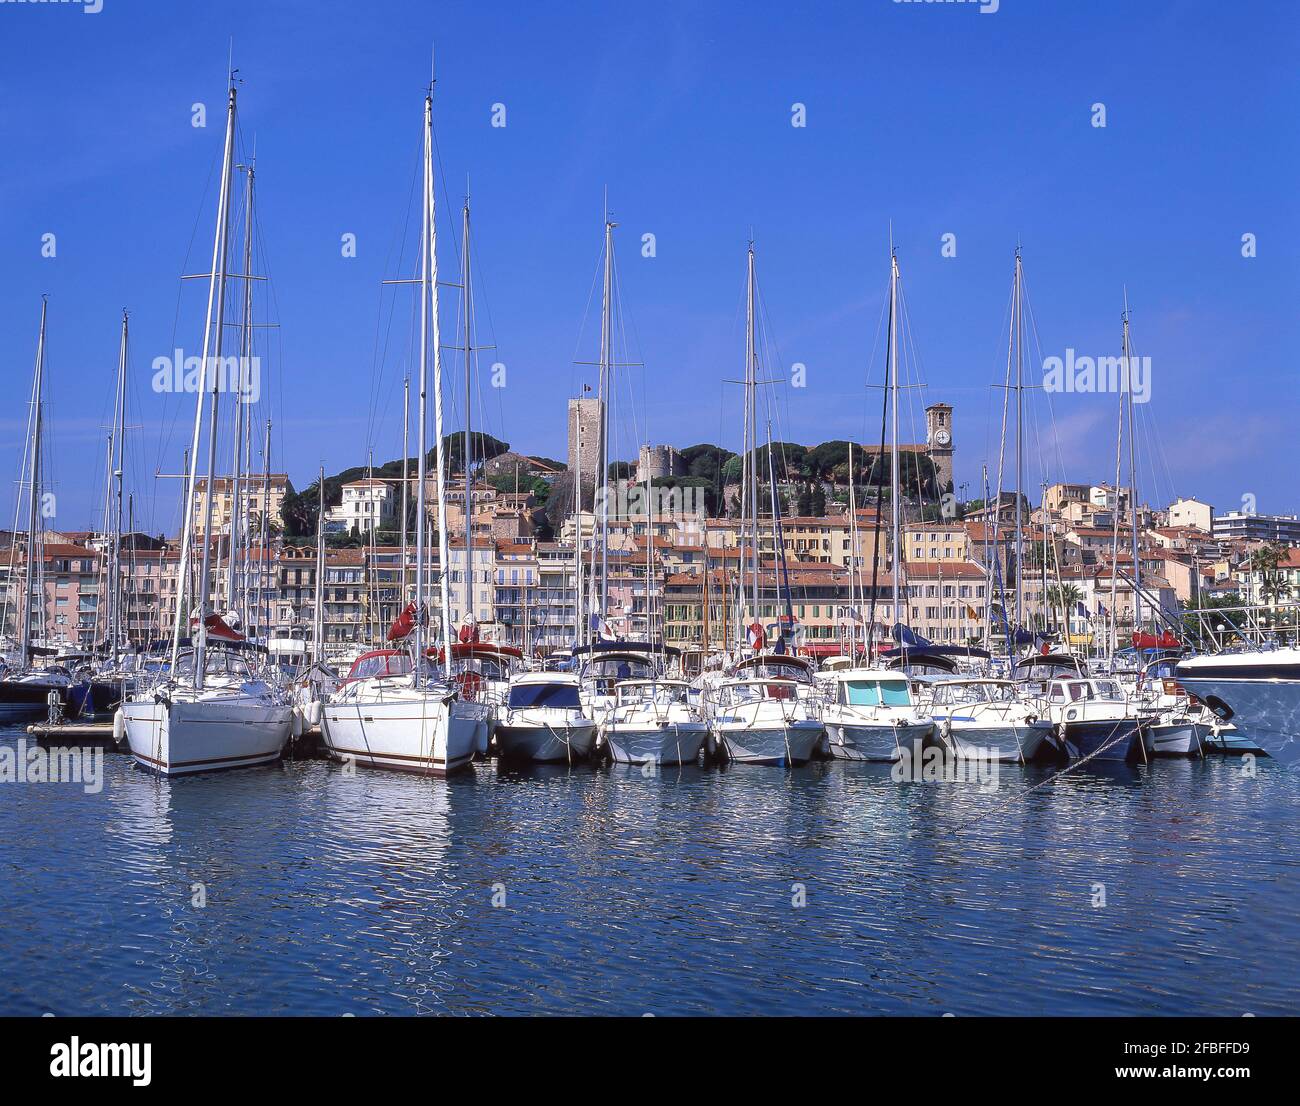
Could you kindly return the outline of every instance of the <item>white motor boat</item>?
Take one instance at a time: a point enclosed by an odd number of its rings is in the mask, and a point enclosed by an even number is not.
[[[696,763],[710,728],[693,696],[698,694],[684,681],[663,679],[659,680],[635,680],[620,682],[615,689],[615,701],[600,727],[599,739],[615,763],[675,765]]]
[[[950,754],[959,760],[978,759],[1021,763],[1035,759],[1042,745],[1043,733],[1030,725],[1038,719],[1038,706],[1018,698],[1016,686],[1012,681],[992,678],[944,679],[930,685],[928,700],[922,704],[934,723],[936,737]]]
[[[1198,700],[1194,701],[1178,683],[1173,674],[1177,663],[1174,657],[1156,659],[1147,664],[1139,678],[1137,688],[1142,704],[1153,716],[1143,732],[1147,754],[1152,756],[1169,757],[1203,757],[1205,742],[1215,727],[1218,719]]]
[[[181,652],[174,673],[168,673],[162,681],[140,688],[121,704],[122,723],[131,754],[140,767],[168,777],[267,764],[279,759],[293,728],[293,705],[279,689],[258,676],[245,656],[231,648],[209,644],[200,678],[195,679],[195,651]]]
[[[331,756],[367,767],[403,771],[429,776],[445,776],[471,764],[486,729],[484,704],[461,698],[454,683],[437,679],[427,669],[417,677],[409,655],[401,650],[383,649],[362,654],[334,694],[321,707],[321,726],[325,748]]]
[[[504,759],[570,763],[585,759],[593,751],[598,725],[583,708],[578,675],[570,673],[548,672],[524,672],[511,680],[505,704],[498,712],[495,731],[498,753]]]
[[[746,677],[724,680],[713,689],[710,698],[710,726],[719,754],[728,760],[739,763],[784,766],[800,765],[810,759],[825,734],[817,702],[799,696],[799,684],[791,679]]]
[[[1268,755],[1287,761],[1300,760],[1300,648],[1259,649],[1194,657],[1179,660],[1176,671],[1177,683],[1201,700],[1224,722],[1233,721]]]
[[[1029,726],[1040,735],[1045,750],[1050,749],[1073,760],[1123,762],[1146,759],[1142,731],[1152,716],[1140,710],[1137,703],[1124,694],[1117,682],[1112,679],[1060,677],[1049,681],[1043,698],[1038,700],[1039,718]]]
[[[627,680],[652,679],[660,674],[659,655],[649,645],[603,642],[577,648],[573,655],[587,658],[580,669],[580,686],[583,705],[589,716],[600,724],[616,701],[615,688],[618,683]]]
[[[710,722],[711,737],[719,756],[738,763],[788,766],[801,764],[812,758],[825,735],[822,717],[824,695],[814,682],[812,664],[806,659],[785,654],[763,653],[741,659],[732,665],[727,675],[720,678],[711,673],[706,676],[704,701]]]
[[[889,762],[898,761],[903,747],[912,747],[934,735],[935,723],[917,704],[908,675],[900,670],[881,668],[845,668],[834,672],[830,677],[831,694],[822,716],[826,731],[828,752],[836,759]]]

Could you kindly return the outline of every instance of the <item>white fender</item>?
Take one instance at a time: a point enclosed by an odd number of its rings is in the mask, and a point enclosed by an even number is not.
[[[302,708],[296,704],[292,709],[292,718],[291,733],[293,738],[297,738],[301,736],[303,731],[303,719]]]
[[[125,739],[125,723],[124,714],[122,708],[118,707],[114,713],[112,730],[114,742],[119,744]]]

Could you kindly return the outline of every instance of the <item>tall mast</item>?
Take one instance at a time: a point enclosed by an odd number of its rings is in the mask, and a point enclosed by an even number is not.
[[[755,252],[752,240],[747,250],[746,333],[745,406],[745,454],[747,467],[743,470],[748,474],[748,503],[751,543],[751,617],[756,620],[759,615],[758,594],[759,558],[757,468],[756,392],[757,388],[756,357],[755,268]]]
[[[849,655],[852,660],[856,655],[856,632],[853,619],[858,616],[860,609],[856,588],[858,568],[859,550],[854,473],[853,466],[853,444],[850,440],[848,448],[849,501],[851,554],[850,559],[849,588],[850,613],[849,626]]]
[[[465,421],[463,455],[465,500],[464,509],[466,551],[465,609],[467,622],[473,617],[473,571],[474,567],[472,517],[471,447],[472,379],[472,301],[470,255],[470,208],[467,194],[463,209],[462,281],[464,341]]]
[[[1131,518],[1131,549],[1133,561],[1133,576],[1134,632],[1141,632],[1142,598],[1140,592],[1139,540],[1136,477],[1136,454],[1137,450],[1134,424],[1133,375],[1129,335],[1129,311],[1127,301],[1127,293],[1125,288],[1123,323],[1123,356],[1127,378],[1126,384],[1128,417],[1130,506]],[[1120,489],[1116,488],[1116,508],[1118,513]]]
[[[43,553],[37,547],[37,528],[39,523],[40,467],[40,443],[42,428],[44,355],[46,328],[47,300],[43,295],[34,377],[32,430],[28,468],[29,484],[29,507],[26,568],[24,575],[24,588],[20,622],[20,647],[22,663],[25,667],[31,660],[31,628],[33,585],[38,557],[43,557]],[[42,615],[45,607],[42,601]]]
[[[220,377],[215,368],[221,355],[224,324],[224,297],[229,229],[229,205],[237,95],[232,73],[229,91],[224,153],[205,322],[202,363],[205,383],[211,372],[211,423],[201,566],[196,592],[198,622],[193,680],[195,688],[202,688],[206,653],[205,621],[208,607],[209,574],[211,561],[210,538],[214,493],[215,451]],[[188,606],[185,600],[184,584],[189,572],[194,526],[194,495],[197,472],[197,463],[203,420],[203,388],[197,392],[194,425],[188,463],[184,530],[178,578],[181,582],[173,631],[171,671],[176,672],[183,621],[188,618]]]
[[[259,558],[258,562],[256,594],[257,605],[256,616],[264,637],[269,636],[269,616],[263,624],[262,617],[266,614],[264,589],[269,539],[270,472],[271,460],[271,434],[272,424],[269,417],[266,424],[263,455],[262,508],[260,515],[259,538]]]
[[[318,473],[318,512],[315,587],[313,625],[313,638],[316,665],[324,664],[324,650],[323,583],[325,559],[324,554],[324,526],[325,503],[323,465]]]
[[[609,409],[612,398],[612,352],[613,244],[612,231],[616,224],[610,220],[606,211],[600,359],[601,440],[600,447],[601,462],[600,485],[602,489],[600,615],[602,621],[606,618],[608,609],[608,549],[610,444],[609,439]]]
[[[409,401],[410,381],[408,374],[403,383],[403,446],[402,469],[401,524],[401,605],[403,608],[408,601],[408,513],[408,498],[409,480],[408,469],[409,447]]]
[[[229,609],[237,614],[241,609],[236,597],[236,562],[240,553],[247,559],[247,550],[242,548],[245,510],[242,500],[241,476],[244,451],[244,374],[250,371],[252,342],[251,338],[253,209],[254,167],[251,159],[246,167],[245,208],[244,212],[243,293],[239,381],[241,386],[236,392],[235,409],[234,457],[232,466],[231,505],[229,528],[226,598]]]
[[[900,463],[898,447],[898,398],[899,394],[897,346],[898,322],[897,300],[899,277],[899,270],[896,253],[891,247],[890,318],[890,344],[891,468],[891,482],[893,569],[893,621],[896,626],[901,622],[900,610],[901,561],[902,557],[900,513],[901,507],[901,490]]]
[[[112,656],[116,659],[121,640],[121,554],[125,452],[126,386],[128,346],[128,312],[123,309],[118,369],[113,466],[112,470],[115,489],[110,561],[111,581],[109,591],[110,615],[109,622]]]
[[[585,645],[585,629],[587,617],[582,569],[582,539],[583,535],[582,522],[582,427],[581,406],[575,409],[576,434],[575,497],[574,577],[575,595],[575,646]]]
[[[432,160],[432,82],[425,101],[424,185],[424,245],[422,263],[422,323],[420,401],[419,520],[417,526],[417,588],[422,598],[424,590],[423,568],[425,533],[424,513],[425,421],[427,406],[427,370],[430,352],[433,364],[434,420],[441,614],[444,665],[447,678],[452,677],[452,639],[450,619],[449,557],[446,505],[438,283],[437,278],[435,193]],[[422,666],[423,636],[417,628],[417,662],[414,670],[418,676]]]
[[[1023,485],[1023,345],[1021,332],[1022,294],[1022,264],[1020,247],[1016,246],[1014,284],[1011,322],[1013,343],[1015,348],[1016,400],[1015,443],[1015,607],[1016,617],[1012,633],[1024,623],[1022,570],[1023,562],[1023,512],[1022,507]]]

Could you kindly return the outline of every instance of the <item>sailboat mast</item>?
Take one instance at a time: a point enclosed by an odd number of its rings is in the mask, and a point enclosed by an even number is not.
[[[893,552],[893,619],[895,626],[901,623],[900,593],[902,549],[901,536],[901,470],[898,446],[898,425],[899,421],[898,400],[899,395],[898,376],[898,294],[899,272],[896,251],[891,251],[890,314],[890,351],[891,461],[892,544]]]
[[[1129,312],[1125,288],[1123,323],[1123,358],[1127,379],[1126,383],[1129,445],[1129,482],[1131,525],[1131,549],[1133,561],[1133,578],[1134,632],[1140,632],[1142,617],[1142,598],[1140,592],[1139,539],[1136,476],[1136,455],[1137,449],[1134,424],[1133,375],[1130,345]],[[1118,512],[1120,489],[1116,488],[1116,507]]]
[[[581,407],[575,413],[577,451],[576,456],[574,485],[575,523],[574,554],[575,610],[575,646],[585,645],[586,608],[582,569],[582,539],[583,535],[582,518],[582,428]]]
[[[856,633],[854,621],[860,610],[856,587],[858,564],[858,533],[854,474],[853,465],[853,443],[849,442],[848,450],[849,506],[850,524],[850,543],[851,547],[849,585],[850,617],[848,621],[849,631],[849,655],[852,659],[856,654]]]
[[[445,675],[450,679],[453,671],[451,626],[450,621],[449,552],[446,506],[445,459],[443,424],[442,368],[439,317],[439,297],[437,275],[435,190],[432,163],[432,85],[425,106],[425,155],[427,234],[425,266],[431,352],[433,365],[434,419],[437,506],[442,634]],[[425,404],[421,404],[421,427],[423,431]],[[422,360],[421,371],[425,373],[425,364]]]
[[[425,558],[426,532],[426,451],[427,372],[429,348],[429,312],[431,293],[432,182],[432,86],[424,105],[420,304],[420,339],[417,414],[417,488],[415,586],[416,614],[413,633],[415,649],[412,676],[414,684],[420,680],[424,648],[424,623],[427,612]],[[445,561],[441,567],[445,575]]]
[[[116,422],[114,438],[113,476],[115,487],[115,498],[111,545],[111,581],[109,591],[110,613],[109,625],[112,655],[115,660],[121,643],[121,555],[125,453],[126,381],[128,350],[128,312],[123,309],[117,383]]]
[[[754,244],[750,241],[747,254],[747,285],[746,300],[747,322],[746,332],[745,423],[745,455],[747,459],[749,514],[751,542],[751,610],[753,619],[759,618],[758,585],[759,559],[757,467],[756,401],[757,383],[756,363],[755,258]]]
[[[235,400],[235,430],[234,437],[229,528],[226,597],[229,609],[237,613],[242,609],[236,599],[237,559],[242,554],[246,559],[248,554],[243,545],[245,506],[242,500],[242,473],[245,408],[244,374],[251,371],[252,249],[253,224],[252,211],[254,179],[254,169],[251,160],[245,168],[246,178],[244,214],[243,287],[239,387]]]
[[[471,447],[472,381],[472,310],[470,248],[470,206],[467,194],[463,209],[462,283],[464,340],[465,422],[463,455],[464,475],[464,514],[466,550],[465,617],[468,622],[473,616],[473,575],[474,565],[472,519]]]
[[[324,552],[324,525],[325,503],[323,465],[318,473],[318,511],[315,586],[313,624],[313,639],[315,647],[315,661],[318,666],[324,664],[324,653],[323,582],[325,561]]]
[[[224,297],[229,229],[229,197],[232,167],[237,94],[232,75],[229,92],[224,154],[205,323],[202,364],[204,375],[211,373],[211,422],[201,565],[196,591],[198,621],[193,681],[195,688],[202,688],[206,653],[206,619],[211,558],[210,539],[214,494],[215,454],[220,375],[215,371],[221,354],[224,325]],[[196,394],[196,409],[187,475],[185,518],[179,578],[182,582],[187,578],[192,545],[194,493],[203,420],[203,388]],[[181,585],[173,631],[171,672],[176,673],[182,625],[189,613]]]
[[[403,608],[408,601],[408,518],[409,514],[408,503],[409,477],[408,473],[409,437],[410,380],[408,374],[403,383],[403,446],[402,469],[401,524],[401,605]]]
[[[612,399],[612,354],[613,244],[612,231],[616,224],[610,220],[606,211],[600,362],[601,434],[601,470],[600,477],[602,493],[601,526],[601,556],[600,617],[603,623],[608,611],[608,577],[609,476],[610,458],[609,425],[609,410]]]
[[[33,590],[38,554],[36,533],[39,522],[40,454],[40,443],[42,427],[44,356],[46,330],[47,300],[43,295],[34,378],[31,450],[28,468],[29,484],[29,507],[26,568],[24,575],[24,589],[20,623],[20,648],[22,664],[27,667],[31,662],[31,623]]]
[[[1015,424],[1015,620],[1013,631],[1024,624],[1022,571],[1023,563],[1023,346],[1021,330],[1022,265],[1020,247],[1016,246],[1015,269],[1013,284],[1013,300],[1011,322],[1015,362],[1016,419]]]

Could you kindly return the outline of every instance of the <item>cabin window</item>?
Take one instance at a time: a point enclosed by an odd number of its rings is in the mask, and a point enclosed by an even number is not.
[[[566,684],[518,684],[510,688],[508,699],[508,706],[513,709],[544,708],[576,709],[580,707],[579,691],[576,685]]]

